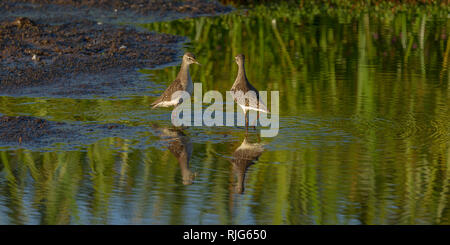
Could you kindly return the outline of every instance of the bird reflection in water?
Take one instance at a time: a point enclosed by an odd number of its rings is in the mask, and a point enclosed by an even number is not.
[[[235,188],[235,193],[241,194],[244,193],[244,185],[246,172],[249,166],[255,163],[263,152],[264,150],[264,145],[260,143],[249,143],[249,138],[247,134],[240,146],[236,149],[232,155],[232,159],[231,159],[233,174],[237,177],[237,182]]]
[[[193,149],[192,143],[189,136],[184,133],[182,129],[172,128],[163,128],[153,124],[153,128],[159,132],[160,136],[164,141],[168,142],[168,148],[171,153],[176,157],[180,167],[182,177],[182,181],[184,185],[188,185],[192,184],[196,174],[192,172],[189,167],[189,162],[192,155]]]

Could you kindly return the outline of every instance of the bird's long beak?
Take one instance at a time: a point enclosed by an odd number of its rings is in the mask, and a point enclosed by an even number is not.
[[[194,63],[200,65],[202,65],[195,59],[193,59]]]

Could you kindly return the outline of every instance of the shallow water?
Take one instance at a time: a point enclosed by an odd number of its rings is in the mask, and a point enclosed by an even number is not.
[[[36,147],[8,146],[1,147],[0,182],[0,224],[450,224],[449,192],[450,184],[450,93],[449,80],[450,20],[428,18],[422,24],[422,17],[411,18],[400,15],[388,20],[365,16],[349,22],[329,17],[320,17],[311,22],[296,22],[253,14],[246,17],[237,12],[229,15],[139,25],[147,29],[190,37],[184,49],[195,53],[202,66],[193,66],[191,70],[193,81],[202,83],[204,92],[209,90],[228,91],[238,70],[233,58],[239,52],[247,55],[247,74],[251,83],[260,90],[280,90],[280,131],[276,137],[258,139],[252,129],[246,143],[244,129],[236,127],[193,127],[180,131],[170,130],[169,109],[150,110],[149,105],[176,75],[178,66],[140,71],[148,84],[145,93],[119,94],[115,96],[83,99],[57,98],[0,97],[1,114],[37,116],[50,120],[85,125],[107,123],[119,123],[135,130],[119,132],[116,136],[94,134],[89,141],[76,141]]]

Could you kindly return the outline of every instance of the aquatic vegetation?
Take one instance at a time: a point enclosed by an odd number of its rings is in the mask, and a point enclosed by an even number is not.
[[[372,17],[383,19],[392,19],[398,14],[406,14],[412,16],[419,16],[424,14],[435,17],[442,18],[447,18],[450,8],[449,2],[445,0],[406,1],[384,0],[317,0],[265,1],[257,1],[223,0],[222,2],[226,4],[232,4],[239,8],[252,10],[247,14],[252,15],[260,15],[269,16],[273,18],[289,18],[290,20],[299,21],[299,20],[313,22],[315,18],[321,15],[325,15],[338,18],[342,22],[347,22],[351,20],[362,16],[367,13]]]

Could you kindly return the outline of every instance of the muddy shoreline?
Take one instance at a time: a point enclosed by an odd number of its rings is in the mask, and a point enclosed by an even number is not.
[[[178,62],[182,53],[181,44],[186,41],[185,37],[145,31],[132,26],[117,23],[136,23],[134,17],[144,17],[144,21],[167,20],[166,16],[180,18],[220,14],[232,10],[214,1],[196,0],[181,1],[171,0],[131,1],[107,0],[100,1],[80,0],[11,0],[0,2],[0,96],[9,96],[82,98],[103,95],[107,97],[116,96],[122,97],[137,93],[152,94],[151,82],[145,80],[137,70],[143,68],[152,68]],[[3,115],[0,118],[0,146],[16,148],[46,148],[56,143],[85,144],[106,137],[127,137],[138,134],[141,129],[118,124],[98,124],[88,125],[78,122],[74,123],[54,122],[34,117]]]
[[[0,95],[6,96],[53,97],[67,97],[82,98],[86,95],[113,95],[122,92],[121,88],[133,87],[134,91],[145,88],[143,84],[136,85],[136,80],[142,80],[136,70],[143,68],[151,68],[179,61],[181,44],[186,38],[162,33],[146,32],[132,27],[96,20],[104,14],[113,14],[117,17],[125,13],[153,16],[157,13],[182,13],[192,16],[207,14],[213,15],[230,11],[230,8],[213,1],[197,0],[180,1],[170,0],[130,1],[107,0],[101,1],[77,0],[9,0],[0,4],[0,29]],[[73,11],[83,11],[87,9],[94,12],[85,16]],[[59,15],[47,15],[46,11],[59,13]],[[72,8],[67,12],[58,8]],[[17,15],[21,17],[11,17]]]
[[[63,148],[67,150],[72,150],[82,145],[91,144],[101,139],[111,137],[116,137],[139,140],[139,134],[149,130],[140,126],[134,127],[113,123],[97,124],[99,123],[87,124],[82,124],[75,122],[57,122],[30,116],[0,116],[0,147],[37,149],[42,150],[52,148]],[[60,145],[62,143],[65,145]]]
[[[136,15],[145,16],[153,15],[157,14],[161,16],[171,13],[185,14],[184,16],[194,17],[202,15],[213,15],[225,13],[233,9],[229,6],[225,6],[215,1],[205,0],[124,0],[103,0],[99,1],[85,0],[7,0],[0,4],[0,9],[3,9],[7,11],[14,11],[18,9],[26,10],[31,6],[23,4],[33,4],[41,7],[45,7],[50,4],[54,5],[70,7],[74,7],[78,9],[90,9],[94,8],[106,11],[111,11],[120,16],[121,12],[128,11]]]
[[[89,89],[96,84],[115,87],[126,86],[129,81],[125,78],[128,73],[136,73],[136,68],[151,68],[156,66],[173,62],[177,60],[178,49],[179,43],[183,41],[183,37],[159,33],[143,32],[127,26],[118,27],[110,24],[101,24],[87,20],[69,24],[53,25],[37,23],[30,19],[21,17],[10,22],[6,21],[0,23],[0,95],[27,95],[28,88],[33,87],[52,86],[57,90],[48,93],[63,93],[70,94],[71,90],[78,93],[82,92],[83,88]],[[105,74],[105,79],[99,79],[89,79],[89,73],[99,78],[99,74]],[[88,81],[93,80],[92,83],[84,83],[80,80]],[[46,93],[47,89],[41,93],[43,97]],[[116,73],[115,77],[107,76]],[[63,88],[62,92],[56,88]]]
[[[14,142],[19,144],[29,142],[40,138],[44,136],[44,135],[49,136],[62,133],[59,129],[54,129],[57,123],[51,123],[45,120],[33,117],[25,116],[0,116],[0,143],[12,143]]]

